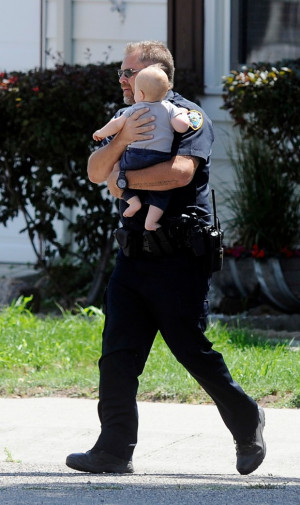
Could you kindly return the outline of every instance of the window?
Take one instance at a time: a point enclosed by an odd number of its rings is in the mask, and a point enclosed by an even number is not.
[[[300,58],[300,0],[231,0],[231,68],[237,68],[242,64],[246,64],[250,65],[254,62],[261,62],[266,61],[274,63],[284,58],[293,59]]]

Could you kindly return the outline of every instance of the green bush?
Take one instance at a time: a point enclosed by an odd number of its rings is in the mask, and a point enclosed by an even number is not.
[[[243,135],[249,138],[254,136],[264,141],[272,150],[277,158],[281,161],[284,172],[288,173],[289,177],[296,182],[300,183],[300,124],[299,120],[300,100],[300,59],[296,60],[284,60],[274,65],[267,63],[256,64],[251,67],[244,67],[242,71],[232,71],[230,75],[223,78],[223,109],[228,110],[237,125],[241,128]]]
[[[39,261],[48,260],[57,255],[63,256],[70,251],[70,244],[58,241],[54,220],[63,220],[67,225],[66,236],[72,235],[72,239],[76,246],[72,252],[81,260],[91,264],[101,256],[111,230],[117,223],[117,213],[112,201],[109,197],[104,185],[96,186],[89,182],[86,173],[87,158],[97,145],[92,139],[92,132],[110,119],[112,115],[123,103],[116,73],[119,64],[81,66],[57,65],[54,69],[35,70],[25,73],[0,74],[0,222],[5,225],[19,213],[23,213],[27,224],[24,230],[28,232]],[[36,246],[37,240],[44,240],[44,249],[42,255]],[[74,213],[70,221],[70,208]]]
[[[224,103],[222,108],[229,111],[240,131],[240,140],[236,141],[235,149],[229,149],[235,176],[235,188],[229,192],[228,205],[232,213],[232,218],[228,223],[228,228],[234,232],[235,242],[250,249],[254,246],[271,254],[278,253],[284,249],[289,249],[299,245],[300,201],[299,194],[300,172],[300,124],[299,120],[300,100],[300,60],[283,61],[275,65],[265,63],[255,64],[250,68],[244,67],[242,71],[232,71],[230,75],[224,77],[223,96]]]
[[[65,266],[75,261],[81,271],[85,271],[89,280],[93,277],[96,265],[101,257],[107,259],[100,266],[101,272],[110,272],[109,253],[113,247],[111,233],[118,223],[118,213],[113,201],[109,196],[105,184],[97,186],[89,182],[86,171],[87,159],[97,145],[92,139],[92,132],[108,121],[117,109],[122,106],[122,97],[117,76],[118,63],[81,66],[59,65],[52,69],[32,70],[27,73],[15,72],[0,75],[0,223],[5,225],[19,214],[23,214],[26,224],[22,232],[28,233],[37,259],[37,265],[43,268],[53,281],[61,296],[68,290],[73,290],[72,286],[56,282],[54,265],[63,258]],[[57,220],[64,223],[64,237],[57,237]]]
[[[229,192],[227,203],[232,215],[228,223],[228,227],[232,234],[235,234],[237,241],[248,249],[252,249],[254,245],[269,254],[277,254],[286,249],[290,249],[298,245],[299,237],[299,219],[300,197],[297,193],[295,185],[287,175],[282,173],[282,166],[269,147],[262,141],[253,137],[246,140],[236,141],[236,153],[231,153],[231,159],[234,170],[234,189]]]

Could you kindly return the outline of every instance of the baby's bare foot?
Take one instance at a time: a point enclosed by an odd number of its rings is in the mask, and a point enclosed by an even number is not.
[[[162,226],[158,223],[150,223],[146,222],[145,225],[145,229],[148,231],[155,231]]]
[[[134,216],[136,212],[140,210],[141,206],[141,202],[139,201],[133,201],[135,202],[130,202],[132,203],[127,202],[129,205],[128,209],[127,207],[123,214],[124,217],[130,217]]]

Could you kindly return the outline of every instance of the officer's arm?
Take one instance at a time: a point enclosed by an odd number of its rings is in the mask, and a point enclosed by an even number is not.
[[[176,155],[170,161],[159,163],[150,167],[138,170],[130,170],[126,171],[126,176],[128,183],[128,187],[132,189],[146,190],[163,191],[185,186],[189,184],[193,178],[199,162],[196,157]],[[119,190],[116,185],[116,181],[118,177],[119,172],[115,169],[107,180],[108,188],[111,194],[119,199],[122,194],[122,190]]]
[[[127,118],[121,131],[112,139],[110,143],[93,152],[89,158],[87,170],[90,181],[96,183],[101,183],[107,180],[113,169],[115,164],[120,158],[123,152],[129,144],[135,141],[153,138],[153,135],[148,133],[156,127],[152,124],[155,116],[143,116],[150,108],[144,108],[137,111]]]

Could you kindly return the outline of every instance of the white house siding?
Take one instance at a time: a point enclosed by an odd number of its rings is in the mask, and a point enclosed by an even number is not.
[[[48,53],[46,57],[46,66],[50,68],[61,55],[64,61],[74,64],[81,64],[117,61],[122,59],[124,47],[127,41],[153,39],[160,40],[166,43],[167,33],[167,0],[154,1],[142,0],[128,0],[124,2],[124,15],[114,10],[114,2],[107,0],[47,0],[46,15],[46,48]],[[118,5],[123,3],[118,0]]]
[[[39,65],[40,53],[40,0],[0,0],[0,72],[15,70],[23,70],[35,67]]]
[[[21,213],[19,216],[12,221],[8,222],[7,226],[0,225],[0,263],[35,263],[36,259],[31,243],[26,232],[20,233],[20,231],[26,227],[25,219]],[[63,237],[63,226],[62,222],[57,220],[55,229],[59,237]],[[40,246],[38,240],[35,240],[35,246],[39,252]]]
[[[232,125],[228,112],[220,110],[223,103],[222,96],[222,76],[228,74],[230,70],[230,15],[231,9],[230,4],[230,0],[205,0],[205,41],[204,66],[205,96],[201,97],[201,104],[213,122],[215,135],[215,141],[213,145],[212,163],[210,180],[210,184],[215,190],[218,214],[223,225],[228,217],[227,207],[225,203],[226,197],[226,191],[233,185],[233,176],[231,164],[228,158],[228,148],[235,134]]]
[[[218,215],[223,226],[229,217],[228,207],[226,203],[227,197],[227,191],[233,187],[233,172],[231,163],[228,157],[228,151],[230,147],[234,149],[233,140],[237,132],[233,127],[228,112],[221,110],[222,98],[218,95],[209,95],[201,98],[201,105],[212,120],[213,122],[215,137],[212,150],[212,164],[210,174],[210,187],[214,189],[216,198]],[[229,238],[228,233],[225,238],[227,243]]]
[[[123,56],[124,46],[128,41],[149,40],[160,40],[166,43],[167,31],[167,4],[166,0],[159,1],[137,0],[125,1],[125,7],[124,18],[116,11],[112,11],[112,4],[110,1],[84,0],[73,0],[73,62],[83,64],[87,63],[87,50],[89,50],[90,62],[109,61],[117,61],[121,60]]]
[[[46,0],[45,28],[45,35],[44,33],[45,40],[45,48],[47,53],[49,52],[51,54],[45,54],[44,59],[44,67],[48,68],[52,67],[55,63],[55,61],[58,57],[58,53],[59,49],[57,45],[57,26],[59,19],[58,20],[57,3],[60,0]]]
[[[27,71],[28,69],[38,67],[40,63],[40,0],[0,0],[0,72],[17,70],[22,71]],[[25,227],[25,222],[23,216],[19,216],[8,223],[7,228],[0,224],[0,262],[19,262],[23,263],[35,260],[30,241],[25,233],[19,234],[20,230]]]

